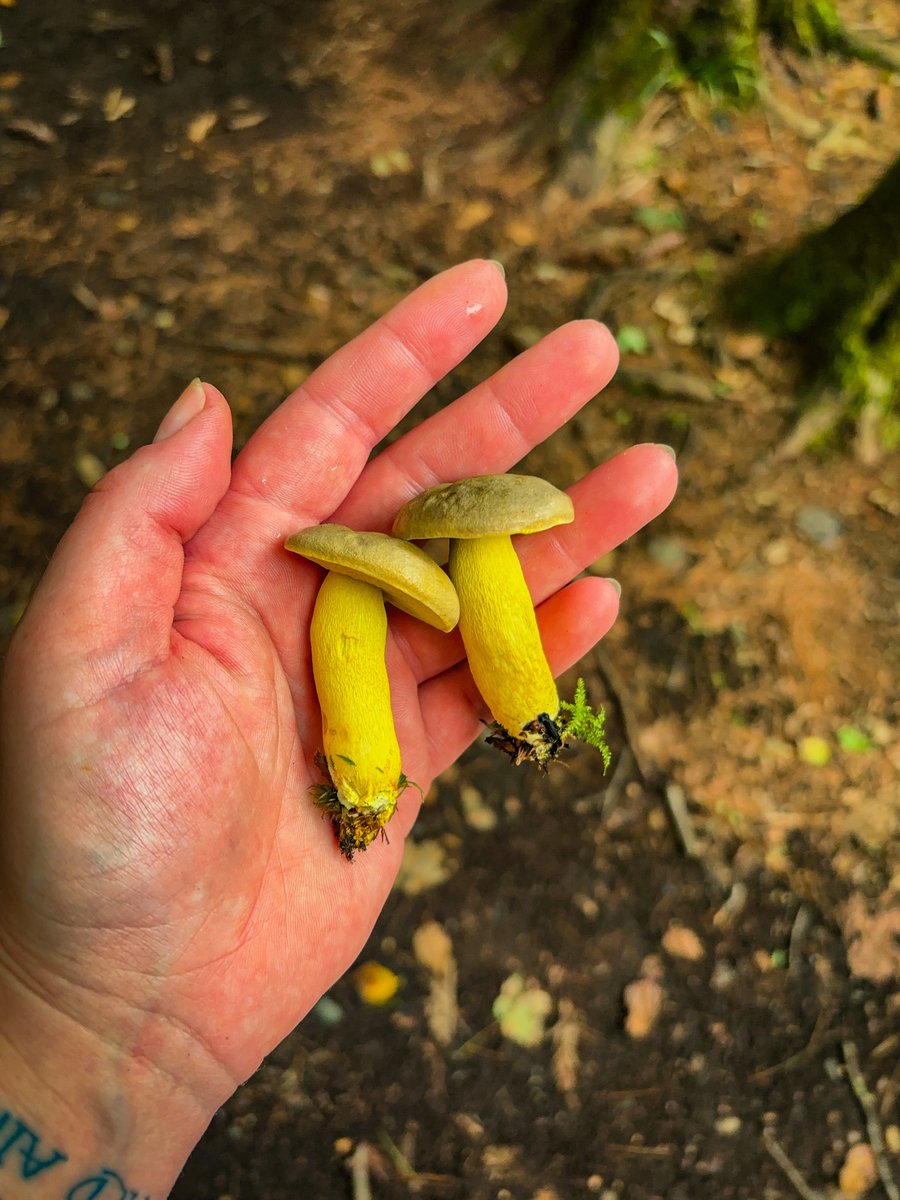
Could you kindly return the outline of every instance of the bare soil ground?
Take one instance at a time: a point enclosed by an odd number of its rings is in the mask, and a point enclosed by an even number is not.
[[[581,672],[609,709],[615,764],[605,779],[589,752],[539,780],[476,745],[429,797],[399,884],[364,956],[389,973],[347,976],[216,1118],[174,1194],[206,1200],[309,1196],[665,1200],[887,1195],[900,1166],[898,823],[898,459],[786,453],[801,387],[790,349],[724,328],[712,303],[714,284],[749,254],[789,238],[853,202],[899,150],[897,89],[873,67],[766,53],[769,102],[743,114],[692,97],[657,99],[604,178],[560,183],[515,137],[541,109],[540,81],[503,79],[482,55],[503,33],[491,17],[446,24],[409,0],[191,4],[0,0],[0,185],[0,319],[2,339],[0,615],[8,632],[89,485],[151,434],[170,401],[195,373],[218,384],[234,405],[240,441],[327,354],[432,271],[483,253],[506,263],[512,304],[498,332],[418,409],[418,420],[563,320],[588,314],[633,331],[621,374],[605,393],[522,465],[563,484],[635,440],[667,441],[677,449],[684,484],[669,514],[595,569],[623,581],[623,617]],[[849,18],[896,34],[897,4],[847,4]]]

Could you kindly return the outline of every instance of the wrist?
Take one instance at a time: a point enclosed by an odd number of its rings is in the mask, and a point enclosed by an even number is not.
[[[128,1033],[120,1039],[88,1027],[66,1011],[41,999],[0,966],[0,1195],[5,1200],[139,1200],[166,1196],[216,1108],[204,1105],[176,1076],[156,1065],[135,1048],[141,1042]],[[103,1024],[109,1026],[108,998],[97,1002],[107,1009]],[[131,1022],[122,1021],[118,1028],[128,1029]]]

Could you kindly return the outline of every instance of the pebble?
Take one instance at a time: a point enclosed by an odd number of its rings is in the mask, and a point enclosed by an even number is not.
[[[714,1126],[715,1131],[721,1135],[726,1136],[735,1136],[739,1131],[742,1124],[741,1119],[735,1115],[728,1115],[720,1118],[715,1121]]]
[[[124,208],[129,202],[129,196],[125,193],[112,189],[100,189],[93,194],[93,200],[97,207],[108,209]]]
[[[799,508],[794,515],[794,525],[799,533],[815,544],[826,548],[834,545],[843,533],[843,526],[839,517],[831,511],[815,505],[806,505]]]
[[[776,567],[783,566],[790,560],[791,554],[791,550],[790,543],[785,539],[778,538],[771,541],[763,548],[763,556],[768,565]]]
[[[84,452],[75,457],[75,469],[79,479],[86,488],[93,488],[106,473],[106,467],[98,457],[90,452]]]
[[[682,573],[690,564],[690,554],[681,542],[673,538],[665,537],[655,537],[649,543],[647,549],[648,555],[652,562],[659,566],[676,573]]]
[[[337,1024],[343,1019],[344,1011],[340,1004],[326,994],[317,1003],[312,1010],[315,1017],[327,1026],[333,1026]]]
[[[95,395],[95,388],[89,383],[85,381],[76,380],[69,384],[66,390],[68,397],[72,402],[80,404],[88,403],[94,399]]]

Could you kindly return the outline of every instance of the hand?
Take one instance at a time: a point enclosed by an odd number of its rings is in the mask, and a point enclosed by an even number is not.
[[[308,627],[320,571],[281,548],[288,533],[325,520],[385,531],[402,502],[438,481],[508,469],[605,386],[616,366],[616,346],[605,327],[585,320],[561,328],[369,462],[370,451],[433,385],[483,338],[503,312],[506,285],[495,265],[475,260],[434,277],[318,369],[259,429],[231,466],[231,421],[226,401],[210,384],[188,388],[156,439],[100,481],[62,541],[13,640],[4,680],[0,828],[0,1014],[0,1032],[11,1047],[39,1028],[42,1046],[14,1049],[33,1079],[46,1083],[54,1056],[75,1037],[118,1106],[111,1138],[132,1122],[131,1158],[143,1127],[159,1120],[158,1100],[174,1121],[165,1144],[171,1178],[217,1108],[357,956],[387,896],[418,804],[415,789],[406,790],[387,834],[348,865],[306,790],[321,778],[312,758],[320,745],[320,722],[309,662]],[[662,511],[674,493],[676,465],[663,448],[645,444],[621,454],[572,487],[576,522],[525,540],[520,550],[553,670],[564,670],[606,633],[617,612],[617,591],[603,579],[570,579]],[[464,663],[461,642],[393,612],[387,658],[405,774],[423,789],[478,735],[483,710]],[[57,1080],[57,1092],[91,1086],[72,1055],[71,1074]]]

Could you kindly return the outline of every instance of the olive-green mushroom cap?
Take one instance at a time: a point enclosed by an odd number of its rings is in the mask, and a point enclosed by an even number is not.
[[[378,587],[394,605],[415,617],[445,632],[454,628],[459,618],[459,602],[453,583],[430,556],[418,547],[383,533],[354,531],[340,524],[322,524],[295,533],[285,540],[285,547],[329,570]]]
[[[452,538],[467,539],[504,534],[531,533],[574,521],[574,507],[569,497],[553,485],[538,477],[512,474],[476,476],[429,489],[403,506],[394,521],[393,534],[408,539]]]

